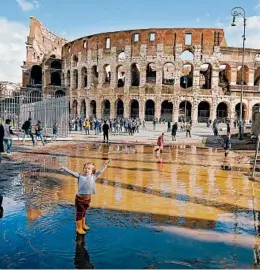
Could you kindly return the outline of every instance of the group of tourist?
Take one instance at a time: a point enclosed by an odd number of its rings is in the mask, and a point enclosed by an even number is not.
[[[6,119],[4,123],[5,124],[0,124],[0,163],[2,160],[2,153],[7,152],[5,153],[10,154],[12,150],[12,144],[13,136],[18,136],[18,134],[13,131],[11,119]],[[33,146],[37,145],[37,140],[40,139],[42,143],[43,147],[45,144],[43,136],[43,127],[40,119],[33,127],[32,123],[32,119],[28,118],[23,124],[21,129],[23,132],[22,140],[23,144],[24,144],[26,137],[30,137],[32,141]],[[58,134],[58,127],[57,123],[54,123],[52,130],[52,140],[56,141]],[[5,150],[6,147],[6,152]]]

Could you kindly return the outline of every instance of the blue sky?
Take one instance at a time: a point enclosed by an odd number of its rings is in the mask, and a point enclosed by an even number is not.
[[[37,0],[0,0],[0,81],[6,79],[19,81],[20,71],[20,66],[25,57],[25,49],[24,42],[28,34],[29,20],[29,16],[35,16],[45,25],[56,34],[63,36],[70,40],[95,33],[128,29],[160,27],[187,27],[206,28],[215,27],[224,28],[226,34],[226,38],[230,46],[240,46],[242,42],[242,22],[238,23],[237,27],[231,29],[230,24],[232,19],[230,13],[232,8],[236,6],[245,7],[248,20],[247,33],[247,47],[251,47],[260,48],[260,0],[177,0],[163,0],[159,1],[151,0],[133,0],[129,1],[115,0],[101,0],[97,1],[87,0]],[[7,70],[5,64],[16,71]],[[16,74],[12,76],[12,72]]]

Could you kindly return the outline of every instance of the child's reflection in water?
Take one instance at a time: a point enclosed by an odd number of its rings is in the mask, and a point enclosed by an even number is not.
[[[88,252],[85,247],[85,235],[79,235],[79,233],[76,237],[75,244],[76,244],[75,253],[74,263],[75,269],[93,269],[94,267],[94,265],[90,262],[90,258]]]

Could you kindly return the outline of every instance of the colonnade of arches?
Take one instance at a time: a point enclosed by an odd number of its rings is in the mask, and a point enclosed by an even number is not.
[[[147,62],[145,69],[136,62],[132,63],[129,67],[122,62],[126,59],[124,52],[121,52],[118,56],[118,64],[114,70],[109,63],[106,64],[102,67],[94,65],[90,68],[89,77],[87,67],[82,67],[80,71],[77,68],[78,64],[73,64],[74,69],[66,71],[66,84],[69,88],[72,81],[72,88],[75,89],[79,87],[87,87],[87,84],[91,85],[104,84],[109,85],[113,77],[115,80],[115,86],[119,88],[125,86],[126,76],[129,76],[130,86],[140,86],[141,80],[149,84],[156,84],[173,85],[178,83],[181,88],[188,88],[193,86],[194,68],[193,62],[194,58],[194,54],[190,51],[186,50],[179,56],[183,63],[181,70],[177,70],[175,62],[166,62],[161,66],[157,66],[155,62]],[[246,64],[242,69],[241,65],[236,67],[236,79],[232,73],[235,69],[227,63],[219,65],[219,71],[218,75],[219,79],[218,85],[224,88],[229,88],[230,83],[238,85],[249,85],[249,68]],[[196,72],[200,72],[195,76],[199,75],[199,85],[201,89],[211,89],[212,85],[213,67],[211,63],[207,62],[202,62],[199,68],[196,68]],[[260,66],[254,72],[254,81],[250,85],[259,86],[260,78]],[[161,79],[157,78],[159,71]],[[81,80],[79,83],[79,72]],[[130,69],[130,74],[126,71]],[[99,76],[100,72],[102,76]]]
[[[81,100],[81,104],[76,100],[73,101],[72,108],[72,115],[77,116],[86,117],[86,110],[88,109],[88,117],[99,117],[104,119],[121,117],[128,118],[139,118],[151,121],[155,118],[160,118],[166,121],[173,121],[174,115],[176,113],[178,117],[177,121],[182,121],[195,120],[199,122],[205,122],[209,119],[213,120],[217,119],[220,121],[224,121],[231,118],[231,112],[233,107],[233,119],[239,119],[240,111],[240,102],[231,108],[231,104],[224,102],[220,102],[214,107],[206,100],[199,102],[197,106],[194,106],[190,100],[181,100],[175,109],[172,101],[166,100],[161,102],[160,107],[153,99],[149,99],[144,102],[144,107],[141,111],[142,104],[138,100],[134,99],[126,102],[118,98],[114,103],[105,98],[99,105],[95,100],[91,100],[87,109],[85,100]],[[247,105],[243,103],[242,107],[243,109],[243,119],[248,120],[249,118]],[[252,111],[260,109],[260,102],[251,107]],[[100,106],[100,112],[98,116],[97,112],[97,107]],[[194,110],[196,114],[194,118]]]

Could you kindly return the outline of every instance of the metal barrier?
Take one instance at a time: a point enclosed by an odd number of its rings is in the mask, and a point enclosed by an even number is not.
[[[0,122],[4,123],[5,119],[11,119],[12,125],[15,129],[20,130],[24,122],[30,118],[32,119],[32,125],[34,126],[39,119],[41,121],[44,129],[43,136],[51,136],[54,123],[57,123],[59,132],[59,136],[68,137],[69,127],[69,97],[60,97],[56,98],[52,96],[42,98],[40,94],[35,94],[35,90],[34,92],[23,93],[21,92],[11,96],[12,97],[6,97],[0,98]]]

